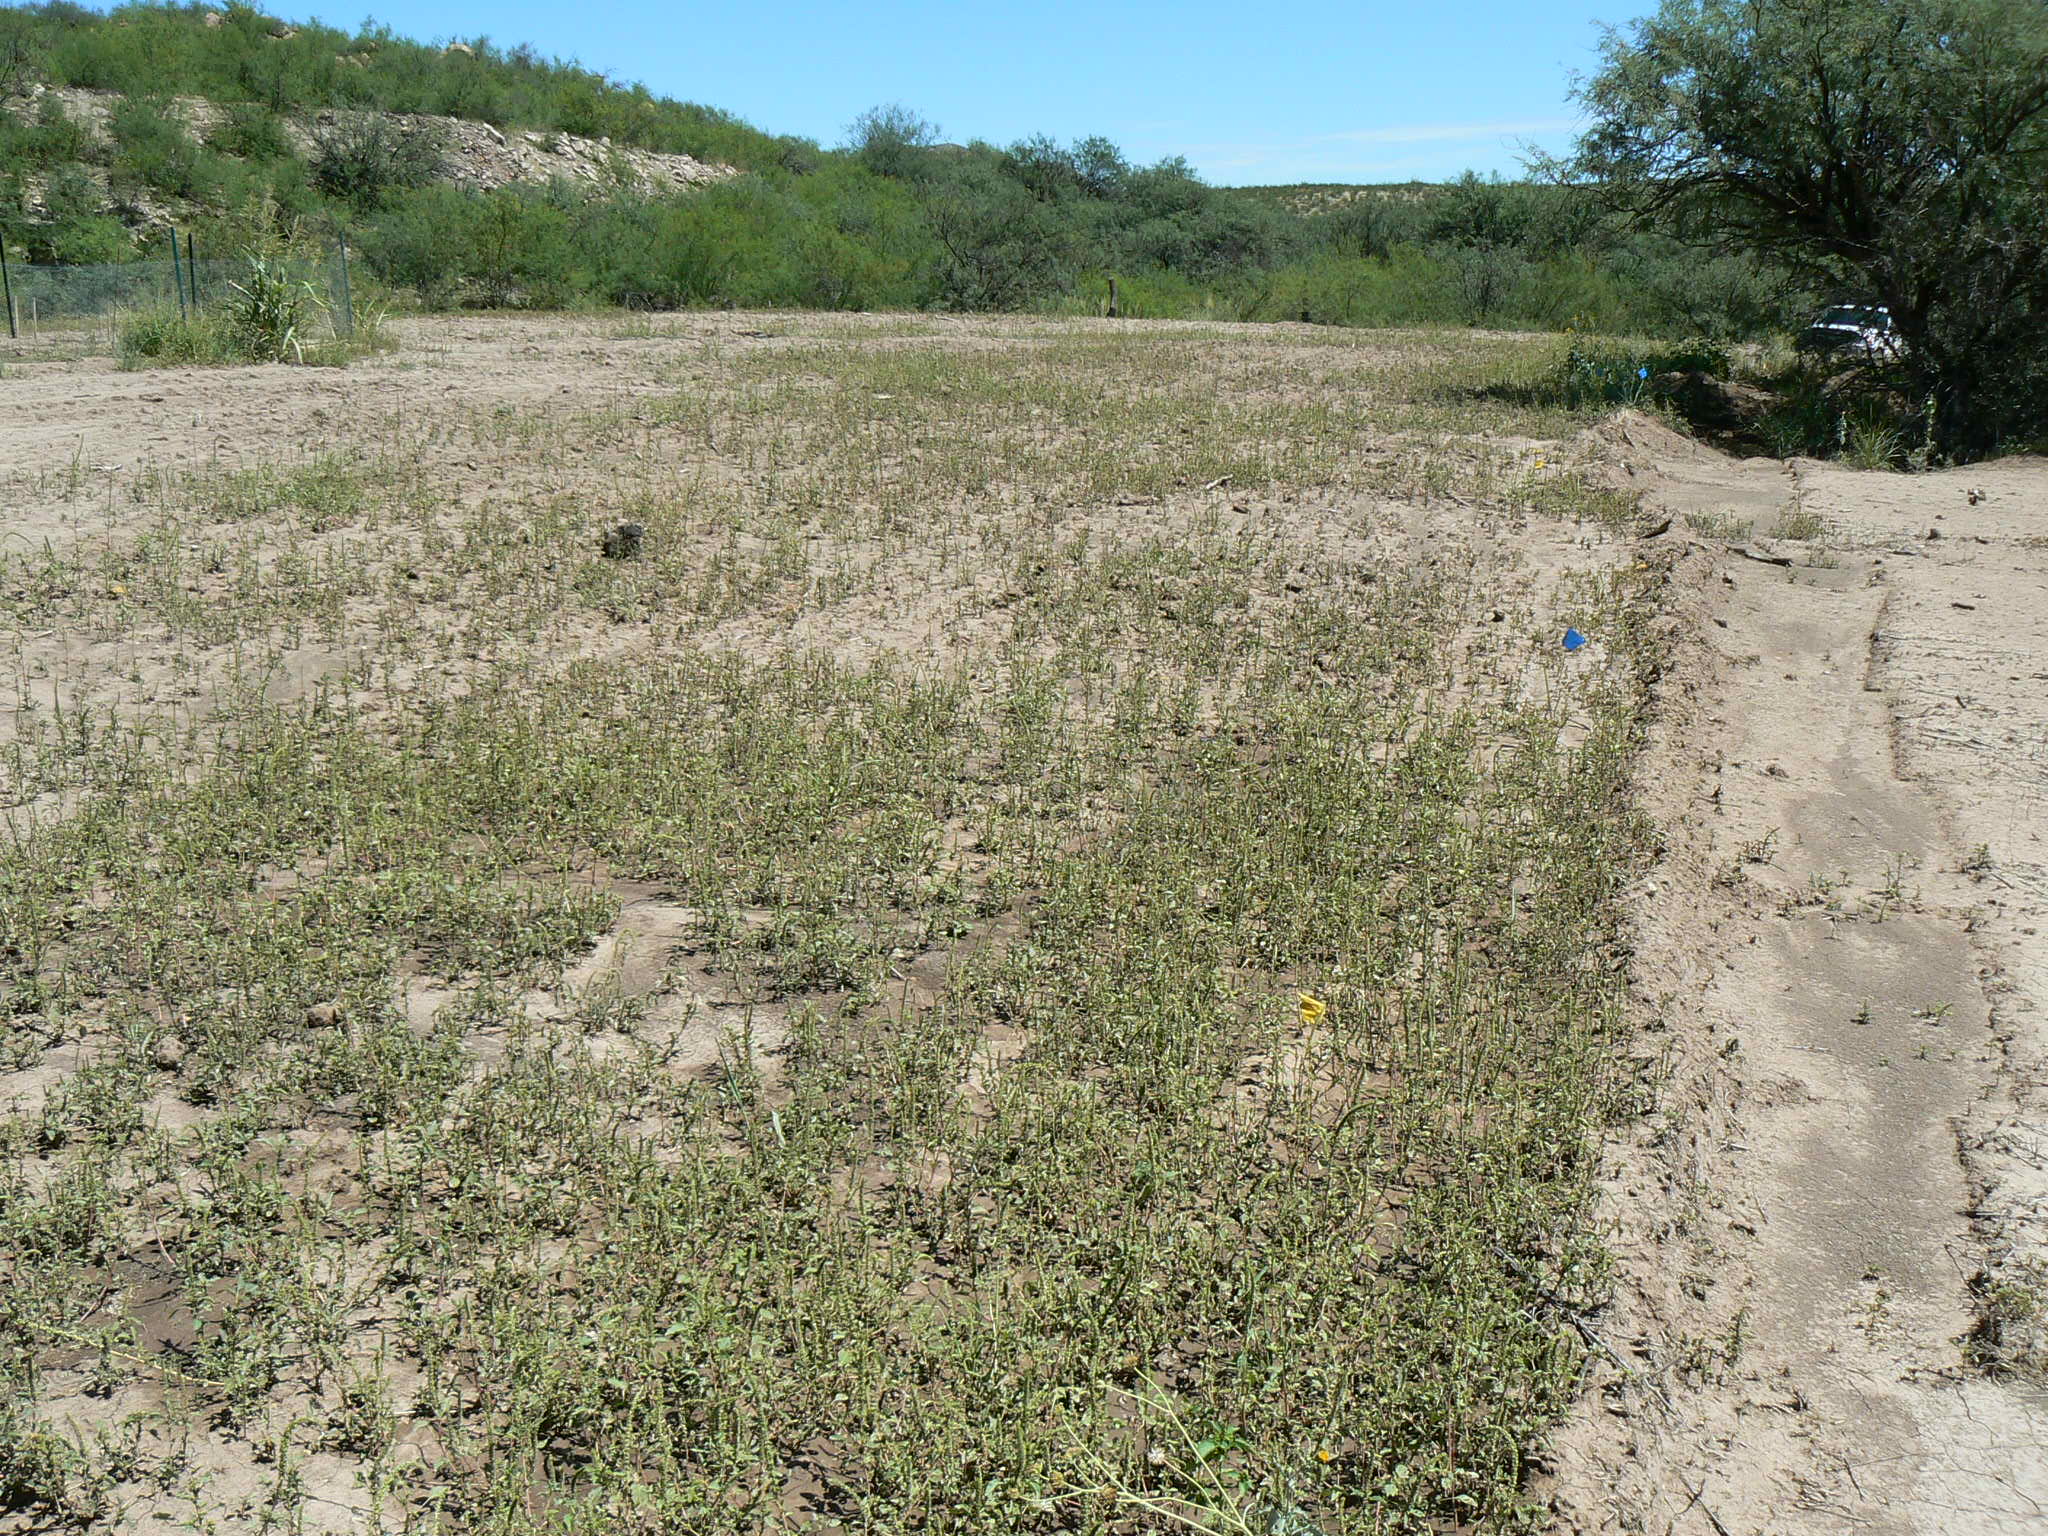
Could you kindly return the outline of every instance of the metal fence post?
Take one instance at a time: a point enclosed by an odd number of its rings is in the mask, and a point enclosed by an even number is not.
[[[196,260],[194,255],[193,236],[189,230],[186,237],[186,277],[191,293],[191,305],[193,316],[197,317],[199,309],[199,297],[196,276]]]
[[[170,235],[171,258],[173,267],[174,285],[176,289],[180,319],[185,321],[188,317],[184,278],[180,265],[180,257],[178,237],[173,225]]]
[[[345,335],[352,338],[354,328],[348,252],[345,234],[337,232],[339,248],[341,275],[341,293]]]
[[[11,273],[6,260],[4,238],[0,238],[0,286],[4,286],[5,302],[10,339],[18,338],[15,304],[11,286]]]

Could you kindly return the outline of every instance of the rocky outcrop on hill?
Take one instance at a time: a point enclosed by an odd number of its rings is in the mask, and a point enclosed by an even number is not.
[[[660,193],[730,177],[734,169],[699,161],[686,154],[662,153],[569,134],[501,130],[484,122],[428,115],[384,114],[385,120],[403,134],[434,134],[442,152],[444,178],[454,184],[489,189],[518,184],[545,184],[558,180],[602,190]],[[110,141],[109,120],[123,98],[117,93],[78,89],[37,88],[6,103],[10,109],[26,117],[38,112],[49,95],[60,101],[67,116],[102,143]],[[375,114],[332,109],[282,119],[284,130],[298,155],[311,157],[323,136]],[[199,98],[178,96],[171,105],[201,141],[228,116],[225,106]]]
[[[447,180],[486,189],[515,184],[543,184],[559,179],[599,188],[659,193],[721,179],[735,174],[732,168],[708,164],[685,154],[664,153],[566,134],[525,131],[504,132],[489,124],[461,119],[398,114],[388,119],[403,132],[434,131],[443,142]],[[309,147],[320,133],[358,114],[324,110],[296,125]]]

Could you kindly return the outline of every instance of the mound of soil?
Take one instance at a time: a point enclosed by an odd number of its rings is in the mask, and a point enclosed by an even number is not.
[[[1747,435],[1753,431],[1775,402],[1771,392],[1757,385],[1721,379],[1700,371],[1661,374],[1655,382],[1660,394],[1671,402],[1694,427],[1709,434]]]
[[[1711,456],[1711,450],[1652,415],[1633,409],[1623,409],[1581,432],[1574,445],[1592,456],[1609,456],[1615,451],[1658,460],[1682,459],[1697,460]]]

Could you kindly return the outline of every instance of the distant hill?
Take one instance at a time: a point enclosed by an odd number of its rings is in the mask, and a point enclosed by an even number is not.
[[[0,7],[0,96],[19,95],[32,85],[112,92],[131,97],[188,97],[257,108],[281,116],[350,109],[463,119],[500,129],[562,134],[755,170],[817,152],[814,143],[762,133],[723,110],[651,94],[644,86],[621,84],[571,61],[543,57],[527,46],[503,49],[482,38],[437,46],[402,38],[385,26],[366,23],[356,31],[284,20],[243,5],[130,4],[104,14],[58,0],[34,7]]]
[[[1444,189],[1443,183],[1410,181],[1398,183],[1375,184],[1307,183],[1240,187],[1235,189],[1239,194],[1295,214],[1311,216],[1332,211],[1347,204],[1372,199],[1402,202],[1422,201],[1440,195]]]

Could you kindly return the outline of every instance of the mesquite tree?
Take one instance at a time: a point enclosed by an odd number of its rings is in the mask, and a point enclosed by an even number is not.
[[[1702,245],[1761,253],[1834,292],[1887,304],[1904,347],[1897,382],[1917,400],[1930,400],[1933,446],[1952,457],[1974,457],[2048,434],[2048,4],[2041,0],[1667,0],[1655,16],[1605,36],[1602,67],[1578,89],[1593,124],[1580,140],[1569,169],[1602,185],[1620,206]]]

